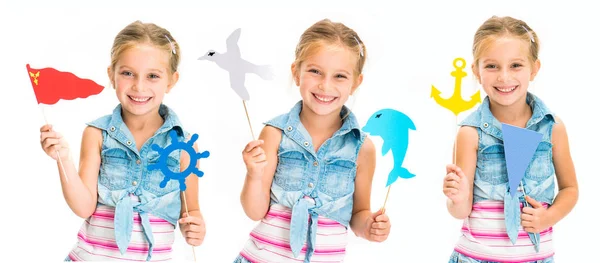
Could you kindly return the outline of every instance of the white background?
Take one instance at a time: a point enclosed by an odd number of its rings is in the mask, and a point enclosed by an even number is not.
[[[106,76],[112,42],[118,31],[134,20],[153,22],[170,30],[182,51],[181,80],[164,101],[176,111],[188,130],[200,134],[199,149],[211,151],[211,158],[202,161],[201,169],[206,173],[200,180],[200,204],[208,226],[205,243],[195,249],[199,262],[231,262],[241,249],[255,223],[244,215],[239,199],[245,172],[240,150],[252,139],[241,101],[230,88],[227,73],[211,62],[196,60],[209,49],[225,52],[225,39],[238,27],[242,28],[239,44],[243,58],[257,64],[270,64],[276,69],[277,79],[265,82],[253,74],[246,81],[251,97],[248,107],[255,134],[259,133],[263,122],[289,110],[300,97],[290,78],[289,70],[297,40],[305,29],[323,17],[342,22],[358,32],[368,50],[364,81],[357,95],[348,101],[363,126],[371,114],[380,108],[393,108],[408,114],[418,129],[410,132],[410,143],[404,166],[418,176],[409,180],[400,180],[393,185],[387,206],[393,226],[389,239],[383,243],[372,243],[351,236],[345,262],[446,262],[459,236],[461,221],[452,218],[447,212],[441,186],[445,164],[450,163],[455,129],[455,116],[430,99],[431,84],[441,90],[444,97],[451,96],[454,80],[450,75],[454,58],[462,57],[472,64],[471,48],[473,35],[483,21],[493,15],[509,15],[526,21],[538,34],[541,41],[541,70],[532,88],[566,124],[580,187],[579,201],[573,211],[555,226],[556,262],[578,262],[592,259],[598,243],[598,172],[592,166],[598,155],[598,94],[597,69],[600,52],[596,34],[600,21],[591,8],[568,0],[550,4],[545,1],[451,1],[399,3],[394,7],[375,1],[330,1],[326,4],[312,1],[285,1],[286,5],[251,2],[236,4],[219,1],[97,1],[93,3],[46,1],[0,4],[2,94],[0,105],[3,118],[0,131],[2,141],[0,206],[3,246],[0,260],[60,262],[76,242],[76,234],[83,220],[72,213],[63,199],[55,163],[39,147],[39,127],[45,123],[25,70],[27,62],[34,68],[52,67],[94,80],[107,88],[100,94],[84,100],[63,101],[44,108],[49,121],[67,137],[77,161],[82,132],[87,122],[111,112],[118,102]],[[379,156],[372,193],[373,211],[382,206],[386,194],[385,182],[392,165],[392,155]],[[192,260],[191,249],[177,233],[174,255],[176,260]],[[463,97],[469,98],[478,88],[469,70],[463,81]],[[373,137],[376,147],[380,150],[382,139]]]

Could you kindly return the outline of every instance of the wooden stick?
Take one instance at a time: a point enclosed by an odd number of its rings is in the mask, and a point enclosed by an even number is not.
[[[58,150],[55,150],[57,157],[58,162],[64,177],[66,183],[70,182],[69,181],[66,173],[59,153]],[[44,118],[46,125],[48,124],[47,118],[44,110],[42,106],[41,108],[42,114]]]
[[[457,144],[458,128],[456,128],[455,134],[454,147],[453,160],[453,164],[457,165],[456,164],[457,156]],[[458,115],[456,115],[455,120],[455,127],[459,126],[458,125]]]
[[[253,140],[255,140],[255,138],[252,127],[248,112],[246,105],[245,99],[244,101],[243,99],[243,103],[246,115],[250,129],[252,136]]]
[[[184,205],[186,212],[187,216],[189,217],[190,215],[188,209],[187,203],[185,195],[185,191],[183,191],[183,195],[182,195],[183,197]],[[194,260],[194,262],[197,262],[196,257],[194,246],[191,246],[192,248]],[[190,224],[189,222],[188,224]]]
[[[386,196],[383,206],[383,213],[385,213],[385,209],[386,205],[389,195],[391,188],[391,184],[389,187],[388,185],[388,190]]]

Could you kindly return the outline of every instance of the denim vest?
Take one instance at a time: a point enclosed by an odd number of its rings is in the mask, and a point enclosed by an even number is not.
[[[347,227],[352,216],[354,184],[356,174],[358,153],[366,136],[360,129],[355,116],[344,105],[339,116],[349,115],[344,119],[342,127],[321,145],[317,152],[315,152],[311,137],[298,118],[302,108],[302,101],[299,101],[289,113],[281,115],[269,121],[265,124],[282,130],[282,137],[278,150],[278,162],[271,189],[271,204],[279,204],[292,209],[292,216],[290,226],[290,244],[293,254],[297,257],[303,244],[307,240],[307,250],[305,262],[310,262],[316,240],[317,220],[319,215],[332,219]]]
[[[555,183],[554,176],[555,172],[552,157],[552,145],[551,141],[552,129],[555,122],[555,117],[540,99],[531,93],[527,93],[526,102],[531,108],[533,113],[526,125],[526,129],[532,130],[541,133],[543,136],[529,165],[522,180],[524,190],[520,188],[514,198],[510,195],[508,187],[508,179],[501,127],[501,123],[492,115],[489,106],[489,97],[485,98],[479,108],[459,124],[463,126],[471,126],[477,128],[479,139],[473,191],[473,203],[485,200],[503,200],[506,228],[509,237],[514,245],[520,225],[520,204],[525,205],[524,193],[536,200],[552,205],[555,195]],[[528,233],[537,250],[538,246],[539,234]]]
[[[165,105],[160,106],[159,113],[164,120],[163,124],[141,148],[138,152],[134,138],[128,128],[124,123],[121,116],[121,105],[119,104],[111,114],[86,124],[102,130],[103,138],[101,153],[101,162],[98,180],[98,203],[115,207],[114,224],[115,239],[121,254],[125,253],[130,241],[133,224],[133,213],[136,212],[140,215],[143,231],[149,243],[149,250],[147,260],[151,259],[154,241],[148,215],[150,213],[175,225],[180,215],[181,206],[179,184],[178,180],[170,180],[163,189],[159,185],[165,176],[158,170],[147,170],[148,165],[158,162],[159,154],[150,148],[152,144],[157,144],[163,148],[170,144],[171,139],[167,132],[175,128],[180,138],[188,136],[181,128],[181,124],[174,112]],[[180,150],[172,152],[167,161],[168,167],[175,172],[180,171]],[[133,202],[130,197],[130,193],[139,197],[139,202]]]

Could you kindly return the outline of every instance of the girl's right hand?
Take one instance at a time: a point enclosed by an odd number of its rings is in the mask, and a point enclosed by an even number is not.
[[[55,160],[58,160],[57,150],[61,159],[68,158],[69,153],[69,149],[68,145],[66,141],[61,134],[56,132],[52,130],[52,125],[46,124],[40,128],[41,135],[40,136],[40,141],[42,148],[46,154]]]
[[[455,203],[460,203],[468,200],[470,188],[468,179],[462,170],[457,166],[453,164],[446,165],[446,175],[444,179],[443,190],[444,194],[451,200]]]
[[[265,152],[260,146],[264,144],[264,140],[256,140],[248,143],[244,149],[242,153],[243,157],[247,170],[247,175],[253,178],[257,179],[261,178],[264,172],[264,168],[265,168],[267,164]]]

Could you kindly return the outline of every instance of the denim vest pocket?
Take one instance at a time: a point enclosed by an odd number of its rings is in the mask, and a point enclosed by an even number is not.
[[[553,165],[551,158],[551,154],[552,144],[546,141],[541,141],[538,147],[531,162],[526,171],[525,176],[527,179],[540,182],[545,180],[553,174],[553,167],[549,167]]]
[[[479,179],[484,181],[493,185],[503,184],[508,182],[508,176],[502,176],[507,174],[504,150],[504,146],[501,144],[493,144],[485,147],[479,151],[477,164],[479,173]]]
[[[295,150],[286,150],[278,153],[278,163],[274,177],[274,183],[275,183],[282,188],[287,191],[299,191],[301,190],[305,180],[304,172],[307,167],[308,163],[306,156],[302,152]]]
[[[126,188],[128,186],[131,179],[129,169],[131,159],[127,151],[119,148],[111,148],[101,151],[101,162],[99,179],[101,184],[112,190],[117,190]]]
[[[144,184],[143,188],[148,191],[158,196],[161,196],[179,189],[179,183],[176,178],[172,178],[168,180],[166,186],[163,188],[160,187],[161,182],[165,179],[165,174],[159,169],[148,171],[147,174],[148,178]],[[179,174],[181,169],[180,165],[180,161],[171,154],[167,159],[167,166],[169,170],[175,173]],[[149,165],[155,164],[160,160],[157,153],[156,156],[151,155],[148,161]],[[188,176],[195,176],[197,175],[191,174]]]
[[[324,175],[320,177],[319,190],[320,191],[334,198],[341,197],[349,194],[354,191],[354,180],[356,172],[356,165],[354,161],[343,159],[331,159],[326,161],[326,165]]]

